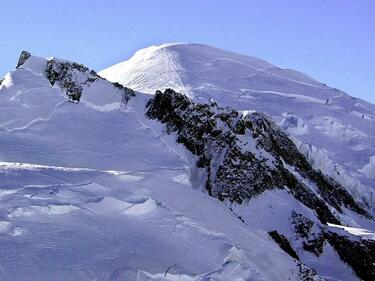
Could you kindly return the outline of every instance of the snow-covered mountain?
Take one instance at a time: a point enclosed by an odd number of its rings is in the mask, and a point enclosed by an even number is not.
[[[254,110],[267,113],[290,134],[300,150],[306,155],[315,168],[321,170],[348,188],[351,193],[374,210],[375,204],[375,105],[350,96],[339,90],[320,83],[309,77],[294,70],[282,69],[262,60],[199,44],[176,44],[153,46],[140,50],[129,60],[103,70],[99,74],[111,81],[115,81],[139,91],[152,94],[158,89],[172,88],[200,102],[216,101],[223,106],[229,106],[240,111]]]
[[[16,68],[0,80],[0,251],[0,280],[183,280],[187,281],[220,280],[365,280],[371,280],[375,275],[375,239],[372,201],[374,140],[374,106],[321,84],[302,74],[289,70],[282,70],[260,60],[197,44],[169,44],[147,48],[138,52],[128,61],[98,73],[79,64],[55,58],[43,59],[23,52]]]

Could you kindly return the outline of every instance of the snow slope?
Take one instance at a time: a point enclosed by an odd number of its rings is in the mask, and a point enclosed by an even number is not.
[[[227,280],[239,278],[255,280],[298,280],[302,265],[284,253],[268,236],[266,231],[252,228],[242,223],[230,210],[217,200],[190,186],[190,155],[170,137],[163,135],[162,124],[144,118],[145,104],[150,96],[139,93],[126,104],[122,104],[120,92],[113,84],[103,79],[98,79],[84,86],[80,103],[70,103],[64,89],[56,85],[52,86],[46,75],[47,60],[31,56],[23,65],[7,74],[0,87],[0,162],[0,280]],[[85,73],[77,72],[75,78],[80,83],[86,80]]]
[[[143,89],[145,93],[138,92],[124,99],[124,89],[80,65],[58,59],[45,59],[26,55],[17,69],[7,74],[1,82],[0,93],[0,280],[171,280],[199,281],[258,280],[333,280],[358,280],[357,275],[328,242],[324,242],[324,251],[319,257],[305,250],[301,239],[296,238],[290,219],[295,211],[312,221],[317,230],[321,225],[316,213],[291,195],[288,189],[271,189],[242,204],[222,202],[207,194],[204,185],[206,175],[202,169],[196,167],[196,156],[176,141],[176,135],[167,133],[164,124],[146,117],[146,105],[152,97],[153,88],[171,86],[197,101],[206,101],[211,98],[242,110],[259,109],[230,96],[224,91],[216,91],[202,81],[220,78],[225,71],[228,80],[235,79],[244,72],[261,73],[303,85],[310,87],[322,87],[319,83],[301,74],[290,71],[282,71],[263,61],[199,45],[181,45],[171,44],[140,51],[137,59],[129,71],[133,73],[134,84],[115,79],[138,90]],[[374,222],[346,209],[340,219],[346,226],[326,225],[328,230],[358,241],[362,238],[373,239]],[[278,120],[288,129],[294,128],[296,138],[310,136],[312,130],[303,118],[280,115]],[[185,82],[188,77],[176,54],[171,56],[170,49],[182,48],[197,60],[186,59],[185,63],[189,64],[200,90]],[[284,235],[298,254],[299,261],[286,252],[267,233],[275,230]],[[252,150],[258,158],[272,158],[267,152],[257,147],[249,135],[242,135],[243,150]],[[355,180],[372,179],[366,175],[373,167],[372,162],[363,167],[363,178],[357,178],[350,174]],[[57,62],[58,73],[47,72],[52,61]],[[78,103],[70,97],[77,89],[81,91]],[[310,103],[319,97],[305,95]],[[301,98],[294,95],[295,103],[299,103]],[[307,183],[312,192],[317,187]],[[327,132],[336,132],[326,125]],[[261,98],[254,105],[262,105]],[[363,182],[360,188],[367,188]]]
[[[289,133],[301,151],[305,154],[316,169],[320,169],[343,185],[357,198],[369,206],[374,213],[375,201],[374,191],[375,183],[373,164],[375,155],[375,105],[350,96],[340,90],[329,87],[299,72],[288,69],[282,69],[259,59],[242,55],[200,44],[173,43],[149,47],[138,51],[130,59],[103,70],[99,74],[111,81],[116,81],[142,92],[153,94],[157,91],[170,87],[200,102],[207,102],[212,99],[222,105],[227,105],[241,111],[254,110],[268,113]]]
[[[217,280],[229,280],[224,276],[229,273],[232,278],[248,276],[255,280],[284,280],[293,275],[292,271],[296,266],[292,259],[286,259],[283,253],[269,240],[264,232],[254,231],[244,225],[239,223],[232,213],[217,201],[188,187],[170,180],[172,176],[179,175],[180,171],[167,169],[150,172],[124,171],[114,172],[85,169],[28,165],[19,165],[11,163],[2,163],[1,170],[2,179],[0,196],[1,204],[1,224],[0,245],[2,254],[0,258],[1,263],[0,280],[152,280],[138,276],[151,274],[163,276],[168,267],[171,267],[165,280],[171,280],[181,274],[181,280],[206,280],[202,276],[217,276]],[[213,219],[211,214],[215,214],[218,219]]]

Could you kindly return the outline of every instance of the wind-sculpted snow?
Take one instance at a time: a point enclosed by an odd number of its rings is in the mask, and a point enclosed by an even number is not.
[[[303,265],[285,257],[267,238],[266,233],[257,233],[238,221],[236,217],[218,201],[214,200],[191,188],[171,181],[170,177],[175,176],[179,171],[163,170],[146,172],[118,171],[101,171],[89,169],[54,167],[9,163],[2,163],[0,171],[2,179],[7,179],[0,186],[1,215],[0,226],[1,269],[0,280],[166,280],[218,280],[225,281],[231,278],[242,278],[247,277],[253,280],[284,280],[290,278],[295,281],[307,270]]]
[[[313,169],[286,134],[281,131],[268,116],[258,112],[233,110],[212,102],[197,102],[188,87],[181,88],[188,98],[171,90],[151,96],[108,81],[82,65],[55,58],[49,59],[35,57],[24,52],[17,67],[1,80],[0,91],[0,280],[138,280],[183,280],[187,281],[272,280],[357,280],[357,275],[365,279],[373,273],[371,265],[373,221],[359,200],[354,200],[336,181]],[[220,57],[221,50],[210,48],[198,58],[211,57],[209,68],[228,69],[228,63],[237,69],[225,77],[232,80],[243,71],[262,71],[290,82],[319,87],[319,83],[292,71],[284,72],[263,61],[230,54]],[[323,248],[319,255],[305,249],[291,219],[293,213],[300,214],[312,222],[317,235],[324,230]],[[302,135],[311,131],[310,125],[295,114],[284,114],[284,130],[293,127]],[[176,86],[187,77],[154,73],[138,81],[152,88],[169,76]],[[175,69],[179,69],[176,58],[161,48],[155,48],[165,53],[164,59]],[[372,172],[372,162],[367,160],[360,168],[366,173]],[[342,122],[334,121],[325,133],[336,132]],[[363,136],[352,128],[345,131],[344,137]],[[157,64],[153,52],[139,52],[139,61],[146,55]],[[350,254],[369,268],[367,272],[350,258]],[[201,64],[197,61],[185,61],[200,70]],[[275,241],[268,233],[277,233]],[[160,63],[160,72],[166,66]]]
[[[280,68],[259,59],[200,44],[189,44],[177,43],[149,47],[141,50],[128,60],[101,71],[100,75],[112,81],[116,81],[142,92],[154,94],[156,90],[171,88],[190,97],[196,102],[207,103],[212,99],[222,106],[229,106],[238,111],[254,110],[267,113],[290,134],[297,146],[316,170],[320,170],[337,181],[360,201],[367,205],[374,214],[375,198],[374,192],[375,180],[367,167],[375,153],[375,106],[367,102],[354,98],[339,90],[321,83],[297,71]],[[298,121],[295,125],[287,116],[293,116]]]
[[[174,280],[227,280],[231,278],[250,278],[254,280],[299,280],[307,271],[318,278],[311,269],[286,257],[268,237],[267,233],[255,231],[239,221],[237,217],[217,200],[206,195],[190,180],[192,173],[187,151],[163,133],[161,125],[144,117],[148,96],[140,93],[125,102],[122,95],[123,87],[95,76],[95,81],[88,81],[92,72],[80,65],[55,59],[49,60],[30,56],[18,68],[7,75],[0,89],[1,122],[0,163],[0,280]],[[83,87],[79,103],[72,103],[66,94],[71,85]],[[48,78],[48,61],[51,68],[55,82],[53,86]]]

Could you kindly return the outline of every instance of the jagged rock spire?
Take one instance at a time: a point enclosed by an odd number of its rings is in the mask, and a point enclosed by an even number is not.
[[[16,68],[18,68],[26,62],[26,60],[32,55],[28,52],[23,50],[20,55]]]

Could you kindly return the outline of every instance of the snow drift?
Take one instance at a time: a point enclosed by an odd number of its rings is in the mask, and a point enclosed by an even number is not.
[[[374,264],[372,189],[373,122],[374,106],[321,84],[298,72],[280,69],[264,61],[197,44],[169,44],[141,50],[131,59],[98,74],[80,64],[55,58],[43,59],[23,51],[16,69],[6,75],[0,86],[0,202],[0,280],[195,280],[345,280],[370,279],[375,275]]]

